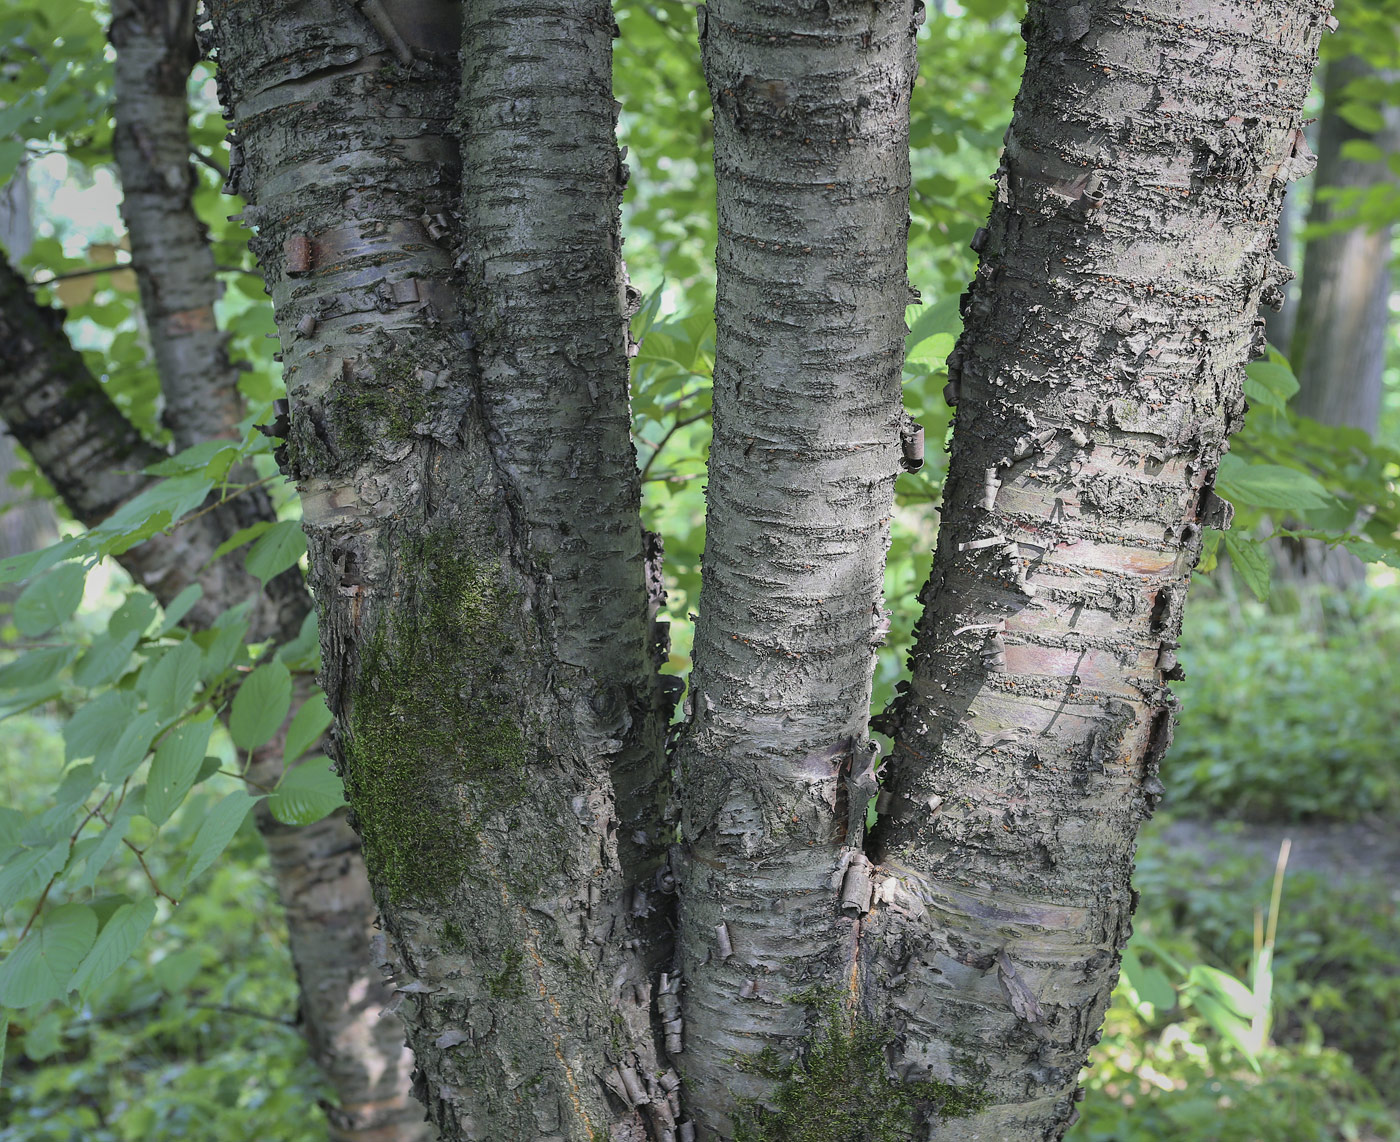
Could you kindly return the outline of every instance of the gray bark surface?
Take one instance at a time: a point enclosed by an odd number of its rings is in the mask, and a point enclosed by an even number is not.
[[[115,120],[113,146],[123,188],[121,215],[127,228],[146,321],[165,400],[163,419],[173,433],[177,451],[204,440],[233,435],[242,414],[235,369],[227,353],[227,337],[218,329],[213,308],[221,289],[206,231],[191,203],[197,180],[191,161],[186,84],[199,52],[195,43],[194,0],[115,0],[109,37],[116,51],[114,67]]]
[[[649,967],[637,941],[654,926],[652,892],[635,877],[655,870],[659,830],[618,835],[652,820],[663,713],[651,671],[643,544],[626,422],[625,305],[615,231],[620,176],[607,94],[611,16],[595,4],[471,9],[461,64],[456,57],[461,7],[447,2],[353,8],[312,0],[211,5],[224,99],[243,157],[236,178],[279,321],[290,405],[285,459],[302,495],[338,759],[391,949],[385,948],[418,1062],[419,1094],[446,1139],[668,1138],[673,1114],[653,1061]],[[464,197],[454,120],[459,86],[473,93],[461,109],[461,141],[486,185]],[[624,801],[615,801],[608,771],[617,764]]]
[[[1229,509],[1211,490],[1220,456],[1243,416],[1243,362],[1261,346],[1260,294],[1282,274],[1270,255],[1284,185],[1312,165],[1301,136],[1301,110],[1329,4],[1303,0],[1219,4],[1180,0],[1034,2],[1024,27],[1029,54],[960,343],[949,363],[957,412],[940,534],[887,782],[892,810],[877,826],[870,854],[881,866],[876,908],[862,929],[862,997],[900,1045],[892,1064],[899,1074],[981,1088],[989,1105],[969,1117],[933,1121],[927,1136],[940,1142],[1060,1138],[1072,1119],[1077,1076],[1107,1008],[1135,901],[1129,882],[1137,828],[1163,792],[1157,772],[1171,735],[1175,702],[1170,693],[1182,607],[1204,526],[1228,526]]]
[[[687,727],[677,754],[684,801],[680,962],[686,1096],[703,1138],[732,1138],[736,1111],[771,1094],[775,1083],[751,1063],[765,1048],[789,1059],[814,1014],[813,992],[847,991],[868,877],[862,846],[866,803],[875,788],[867,726],[874,655],[883,633],[882,578],[902,432],[914,444],[901,404],[908,214],[908,103],[915,76],[916,5],[783,4],[752,0],[716,0],[700,10],[701,47],[714,113],[718,220],[714,433],[708,470],[707,531]]]
[[[271,871],[287,915],[290,949],[301,987],[300,1014],[311,1057],[336,1093],[337,1105],[326,1107],[332,1142],[406,1142],[433,1137],[410,1093],[411,1056],[398,1021],[379,1017],[391,997],[369,955],[369,933],[375,914],[358,842],[342,811],[303,829],[282,825],[260,804],[256,821],[269,853]],[[0,268],[0,339],[16,352],[0,355],[0,415],[79,521],[92,526],[156,481],[140,470],[167,455],[141,437],[102,390],[62,331],[60,311],[39,308],[20,277]],[[198,630],[231,606],[260,595],[259,581],[243,572],[239,551],[210,563],[214,551],[233,531],[271,515],[271,504],[245,493],[218,510],[199,517],[169,533],[161,533],[115,558],[165,606],[190,583],[198,582],[205,594],[184,621]],[[254,612],[254,637],[285,642],[297,637],[311,600],[294,569],[274,579]],[[282,772],[281,735],[252,756],[248,773],[258,789],[275,785]]]

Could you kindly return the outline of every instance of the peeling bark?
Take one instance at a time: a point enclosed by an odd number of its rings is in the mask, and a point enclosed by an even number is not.
[[[411,1053],[404,1047],[402,1027],[379,1014],[391,998],[368,954],[368,937],[375,913],[356,838],[342,811],[304,829],[282,825],[260,804],[256,816],[288,924],[290,949],[301,987],[300,1014],[311,1057],[336,1093],[338,1106],[326,1107],[332,1142],[413,1142],[433,1136],[410,1094]],[[145,441],[112,403],[63,334],[60,311],[39,308],[18,276],[0,267],[0,342],[14,351],[0,354],[0,415],[79,521],[93,525],[156,481],[141,471],[167,454]],[[261,595],[258,581],[244,572],[238,551],[211,563],[214,551],[235,530],[271,516],[271,504],[244,494],[223,507],[121,553],[116,559],[165,606],[187,585],[197,582],[205,593],[184,621],[198,630],[231,606]],[[311,603],[297,570],[274,578],[254,610],[255,636],[283,643],[296,637]],[[281,734],[251,757],[249,776],[262,789],[276,784],[282,772]]]
[[[865,807],[876,783],[867,727],[874,653],[883,633],[882,576],[895,474],[916,430],[901,406],[909,187],[908,122],[920,5],[778,4],[750,0],[718,0],[700,9],[700,43],[714,110],[719,223],[714,433],[709,465],[706,547],[687,726],[678,754],[684,802],[681,953],[685,1096],[704,1138],[731,1138],[737,1110],[772,1093],[774,1083],[752,1060],[767,1048],[786,1058],[810,1025],[813,989],[845,991],[868,893],[862,888]]]
[[[941,532],[912,661],[913,683],[901,699],[889,784],[893,811],[878,824],[870,854],[881,864],[876,907],[862,939],[864,1001],[899,1040],[898,1074],[982,1088],[991,1105],[971,1117],[934,1122],[929,1139],[1059,1139],[1073,1118],[1076,1078],[1108,1005],[1136,898],[1129,885],[1136,832],[1163,792],[1157,771],[1172,736],[1176,644],[1185,594],[1205,526],[1228,526],[1229,507],[1212,492],[1214,470],[1244,412],[1242,363],[1261,348],[1260,295],[1285,273],[1270,256],[1284,184],[1312,166],[1301,135],[1301,110],[1329,4],[1308,0],[1205,4],[1187,0],[1033,2],[1025,27],[1029,62],[1006,143],[979,271],[965,302],[966,329],[949,363],[957,412]]]
[[[290,404],[285,460],[302,494],[325,662],[323,683],[338,724],[335,748],[392,950],[386,948],[419,1066],[420,1094],[446,1139],[668,1138],[670,1108],[650,1043],[651,979],[637,940],[656,926],[638,870],[655,871],[658,829],[637,841],[630,830],[652,821],[662,717],[649,659],[643,548],[626,417],[625,326],[616,234],[619,175],[607,91],[611,21],[604,6],[473,7],[459,74],[459,5],[434,0],[409,7],[266,0],[211,5],[223,93],[243,157],[237,181],[279,322]],[[453,121],[459,85],[472,93],[461,109],[461,150],[474,161],[465,199]],[[615,803],[608,769],[617,763],[622,802]]]

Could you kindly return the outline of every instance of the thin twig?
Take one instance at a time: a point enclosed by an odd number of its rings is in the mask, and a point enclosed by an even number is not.
[[[679,419],[673,422],[656,445],[652,453],[640,471],[639,480],[647,481],[649,471],[662,450],[674,434],[681,428],[705,419],[711,415],[711,410],[708,409],[688,417]]]
[[[183,517],[166,530],[165,534],[170,534],[179,528],[200,517],[223,506],[239,495],[253,489],[283,478],[280,472],[241,486],[235,491],[211,504]]]
[[[134,263],[130,261],[68,271],[51,275],[41,280],[36,278],[31,281],[34,286],[46,286],[54,282],[115,272],[121,270],[134,269]]]
[[[274,1023],[284,1027],[293,1028],[297,1026],[295,1021],[281,1016],[277,1016],[238,1006],[192,1002],[187,1004],[189,1007],[244,1016]]]
[[[190,146],[190,153],[193,158],[219,175],[224,182],[228,181],[228,170],[213,157],[195,146]]]
[[[143,851],[135,846],[129,839],[123,837],[123,842],[136,856],[150,884],[155,895],[166,900],[173,905],[177,905],[178,901],[163,890],[145,862]]]

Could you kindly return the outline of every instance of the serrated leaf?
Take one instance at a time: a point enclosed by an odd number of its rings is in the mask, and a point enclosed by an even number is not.
[[[16,582],[29,578],[64,560],[80,554],[78,536],[62,540],[47,547],[13,556],[0,560],[0,584]]]
[[[148,474],[159,476],[175,476],[204,475],[215,481],[222,480],[239,455],[238,445],[228,440],[209,440],[200,442],[145,469]]]
[[[243,646],[248,626],[248,614],[252,604],[250,600],[224,611],[215,622],[212,632],[202,632],[208,639],[206,646],[201,674],[201,679],[207,682],[223,673],[234,662]]]
[[[275,735],[289,711],[291,696],[291,677],[287,667],[279,661],[272,661],[256,668],[245,679],[234,698],[229,719],[229,732],[235,744],[240,748],[249,750],[266,743]]]
[[[302,623],[297,637],[278,649],[276,657],[291,669],[303,669],[315,671],[319,669],[319,645],[318,624],[316,612],[313,608],[307,614]]]
[[[130,631],[119,637],[114,637],[110,634],[99,636],[75,666],[72,679],[78,686],[91,689],[109,683],[122,674],[139,639],[137,631]]]
[[[925,371],[931,371],[943,367],[955,343],[955,337],[950,333],[935,333],[919,342],[908,351],[906,358],[907,364],[916,366]]]
[[[245,565],[248,572],[258,578],[264,586],[274,577],[294,565],[307,551],[306,537],[298,521],[280,521],[257,540],[247,554]]]
[[[182,891],[186,888],[213,863],[228,845],[257,799],[241,789],[229,794],[213,807],[200,826],[178,880]]]
[[[284,744],[284,764],[289,765],[317,742],[333,720],[322,694],[318,691],[303,704],[289,725]]]
[[[239,530],[218,546],[208,562],[213,562],[234,550],[256,539],[275,525],[273,520],[262,520]]]
[[[284,774],[283,779],[269,797],[268,804],[272,815],[280,822],[290,825],[306,825],[322,819],[346,803],[341,779],[329,769],[329,759],[317,754]]]
[[[49,880],[64,867],[69,855],[69,843],[65,839],[50,844],[18,849],[11,852],[0,867],[0,910],[8,909],[23,899],[40,891]]]
[[[138,688],[146,697],[149,709],[162,721],[166,721],[182,713],[190,703],[198,683],[203,654],[197,645],[188,640],[169,649],[151,665],[143,670]]]
[[[209,718],[178,725],[168,733],[158,746],[147,777],[144,814],[156,826],[161,826],[184,800],[200,772],[213,725]]]
[[[147,755],[160,724],[159,716],[151,711],[145,711],[136,715],[122,727],[110,744],[97,752],[94,759],[94,765],[102,780],[112,784],[119,784],[132,774]]]
[[[1250,399],[1272,404],[1276,407],[1283,407],[1284,403],[1299,391],[1299,383],[1289,366],[1282,361],[1264,360],[1248,364],[1246,371],[1246,393]]]
[[[62,733],[65,743],[65,762],[94,757],[115,742],[129,721],[135,716],[137,699],[135,695],[125,691],[106,691],[79,709],[64,725]]]
[[[40,685],[55,677],[77,655],[74,647],[49,647],[25,652],[13,661],[0,668],[0,690],[21,690]]]
[[[1270,591],[1271,564],[1261,545],[1231,531],[1223,534],[1224,542],[1231,559],[1231,566],[1240,576],[1259,601],[1267,601]]]
[[[120,554],[165,528],[203,503],[214,483],[204,476],[183,476],[163,480],[134,497],[90,532],[98,541],[100,554]]]
[[[173,630],[203,596],[203,590],[200,584],[194,583],[181,590],[165,609],[161,625],[156,633],[159,638]]]
[[[13,619],[20,633],[28,637],[36,637],[46,633],[70,617],[81,602],[85,587],[87,570],[81,563],[66,563],[49,572],[26,587],[14,604]]]
[[[1236,504],[1262,508],[1303,510],[1332,507],[1336,501],[1317,480],[1298,469],[1272,464],[1250,464],[1233,455],[1226,455],[1222,460],[1216,477],[1216,490]]]
[[[138,902],[122,904],[105,920],[93,945],[77,969],[72,980],[72,988],[82,992],[106,979],[125,963],[139,946],[155,915],[157,905],[153,897]]]
[[[97,936],[97,919],[91,908],[81,904],[68,904],[53,910],[25,936],[0,966],[0,1006],[19,1009],[66,996],[74,973],[92,947]]]
[[[144,634],[157,610],[157,603],[150,594],[142,590],[137,590],[130,593],[109,619],[108,632],[115,637],[119,638],[133,632],[140,636]]]

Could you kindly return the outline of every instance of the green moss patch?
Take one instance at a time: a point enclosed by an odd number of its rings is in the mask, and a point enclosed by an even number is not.
[[[519,712],[505,676],[514,645],[497,567],[476,562],[453,548],[447,540],[430,538],[402,556],[415,581],[372,635],[354,688],[345,766],[346,785],[372,876],[393,901],[446,899],[474,863],[481,816],[519,799],[527,753]]]
[[[828,1001],[818,1007],[820,1024],[793,1060],[782,1059],[770,1048],[741,1062],[741,1066],[778,1083],[766,1106],[751,1103],[738,1114],[734,1142],[910,1142],[921,1125],[933,1118],[965,1117],[986,1107],[989,1098],[980,1090],[932,1081],[901,1082],[889,1076],[885,1050],[894,1039],[888,1031],[863,1018],[840,1001]]]

